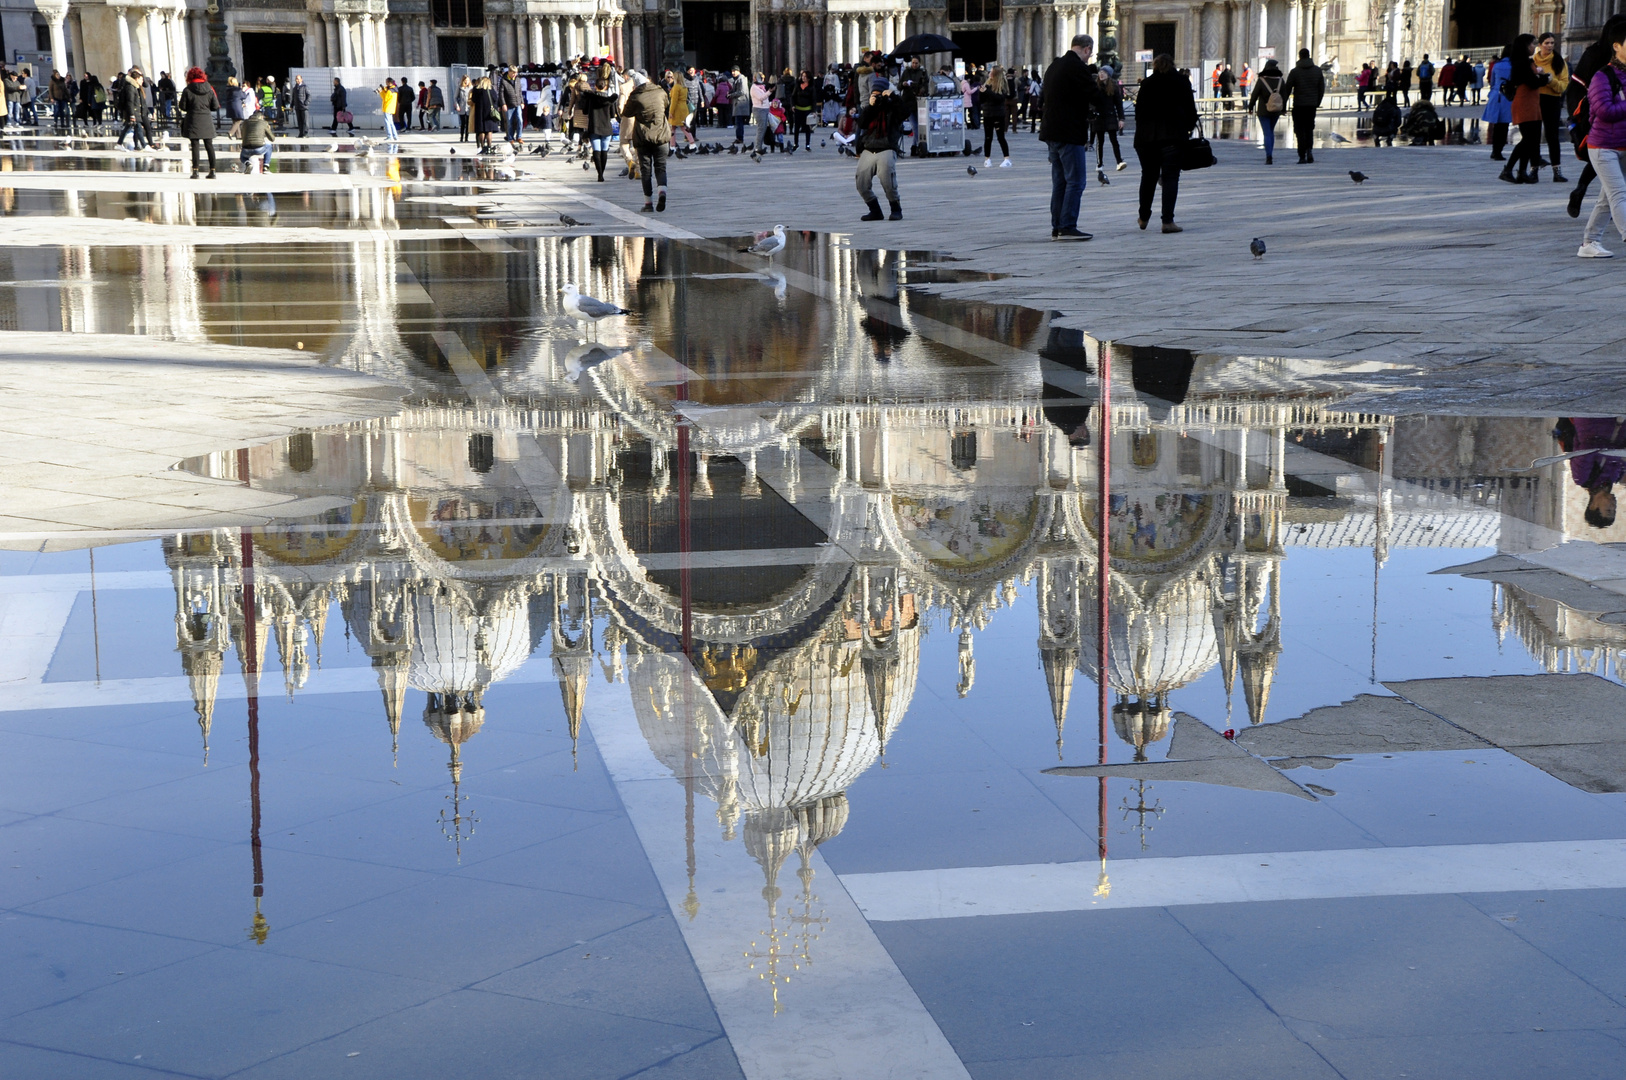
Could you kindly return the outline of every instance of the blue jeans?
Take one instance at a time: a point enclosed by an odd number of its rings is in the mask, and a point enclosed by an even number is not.
[[[1053,230],[1077,230],[1082,193],[1085,189],[1088,169],[1088,145],[1054,143],[1048,145],[1052,176],[1051,215]]]
[[[610,139],[608,136],[590,136],[589,139],[591,146],[594,151],[608,151]]]
[[[747,119],[747,112],[744,110],[738,110],[734,115],[733,120],[733,124],[735,132],[735,142],[743,144],[744,140],[744,130]]]
[[[1276,139],[1276,124],[1280,117],[1280,113],[1261,117],[1260,120],[1265,152],[1267,159],[1273,157],[1273,152]]]
[[[274,153],[274,144],[268,142],[257,148],[244,148],[240,150],[240,163],[247,164],[251,158],[257,157],[261,158],[262,168],[268,169]]]
[[[394,116],[386,112],[383,116],[383,124],[387,141],[394,142],[398,140],[398,134]]]
[[[521,114],[521,109],[517,107],[506,109],[506,140],[511,141],[518,141],[522,138],[523,128]]]

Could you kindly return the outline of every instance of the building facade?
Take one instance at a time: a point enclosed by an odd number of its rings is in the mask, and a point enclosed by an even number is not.
[[[954,37],[969,60],[1019,66],[1045,66],[1080,32],[1101,39],[1101,0],[917,0],[473,0],[160,0],[138,3],[7,0],[0,6],[0,40],[7,60],[108,76],[135,63],[149,71],[178,72],[209,57],[211,25],[238,76],[285,75],[291,68],[476,65],[511,62],[545,64],[584,54],[607,55],[646,69],[672,62],[773,71],[854,62],[866,49],[890,50],[910,34],[935,33]],[[1140,52],[1170,53],[1181,67],[1199,68],[1204,60],[1256,66],[1266,54],[1289,64],[1301,47],[1347,71],[1361,63],[1499,46],[1518,32],[1554,29],[1589,37],[1622,0],[1358,0],[1123,0],[1115,5],[1118,53],[1128,63]]]

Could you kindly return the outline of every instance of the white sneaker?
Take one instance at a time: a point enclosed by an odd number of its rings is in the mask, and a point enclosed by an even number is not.
[[[1127,166],[1127,162],[1119,161],[1116,165],[1116,171],[1123,171]]]
[[[1589,241],[1582,244],[1577,253],[1578,257],[1600,259],[1613,257],[1613,252],[1604,248],[1597,241]]]
[[[1012,161],[1008,158],[1004,158],[1001,163],[1000,168],[1008,168],[1012,167]]]
[[[984,168],[989,168],[992,164],[990,159],[985,158]]]

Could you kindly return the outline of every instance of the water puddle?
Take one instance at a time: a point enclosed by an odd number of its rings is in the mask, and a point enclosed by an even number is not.
[[[140,1019],[154,997],[212,1016],[210,1000],[240,985],[312,995],[339,971],[364,973],[343,1010],[289,1019],[263,1045],[322,1070],[353,1050],[372,1068],[413,1076],[441,1026],[377,979],[423,980],[515,1061],[542,1051],[605,1076],[706,1052],[705,1075],[786,1076],[791,1059],[908,1051],[951,1071],[975,1041],[1087,1016],[1039,1010],[1041,954],[1133,934],[1137,979],[1187,998],[1185,944],[1223,898],[1226,924],[1287,935],[1270,964],[1338,983],[1346,1008],[1379,1008],[1391,978],[1364,985],[1293,920],[1353,918],[1379,953],[1503,966],[1506,935],[1434,949],[1383,914],[1420,890],[1407,885],[1497,844],[1531,844],[1526,878],[1486,863],[1474,889],[1563,888],[1542,844],[1599,844],[1624,835],[1626,528],[1603,511],[1624,439],[1612,419],[1385,413],[1386,374],[1299,359],[1110,346],[1033,309],[942,298],[931,286],[983,279],[929,252],[857,250],[840,237],[797,234],[772,262],[736,254],[738,243],[595,237],[503,242],[387,236],[371,244],[93,251],[87,266],[50,252],[0,252],[0,319],[52,308],[58,330],[143,330],[181,344],[300,345],[333,367],[386,375],[407,389],[396,414],[186,458],[166,478],[293,506],[266,524],[183,526],[138,539],[62,534],[0,552],[0,595],[29,598],[37,636],[0,714],[10,736],[0,834],[17,838],[6,902],[61,940],[112,931],[120,975],[83,976],[103,1016]],[[248,1064],[208,1026],[129,1037],[78,1026],[58,1040],[184,1071]],[[6,1037],[36,1043],[60,1006],[29,968]],[[631,313],[580,327],[560,305],[567,282]],[[617,1034],[607,1042],[534,1026],[535,1017],[566,1005]],[[1229,973],[1201,976],[1228,1031],[1243,1020]],[[176,975],[140,974],[124,934],[165,935],[142,954]],[[1405,872],[1382,860],[1423,845],[1450,852]],[[1470,908],[1407,907],[1430,933]],[[829,1013],[841,993],[886,1031]]]

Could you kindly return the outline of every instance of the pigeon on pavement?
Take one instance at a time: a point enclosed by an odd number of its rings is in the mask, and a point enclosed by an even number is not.
[[[968,175],[973,176],[978,175],[978,170],[973,166],[968,166],[967,171]]]
[[[1362,172],[1355,170],[1350,170],[1348,174],[1353,181],[1357,184],[1363,183],[1368,177]]]
[[[558,219],[561,225],[572,228],[579,227],[584,227],[586,224],[566,214],[561,213]]]
[[[1262,258],[1266,253],[1266,244],[1261,238],[1253,238],[1250,244],[1250,250],[1256,260]]]

